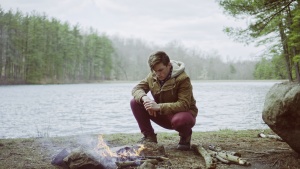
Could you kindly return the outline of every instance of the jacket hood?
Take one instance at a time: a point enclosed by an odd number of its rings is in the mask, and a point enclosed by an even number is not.
[[[179,75],[183,72],[184,72],[185,68],[185,64],[184,63],[180,61],[170,60],[171,64],[172,64],[173,70],[171,76],[171,78],[175,77]]]

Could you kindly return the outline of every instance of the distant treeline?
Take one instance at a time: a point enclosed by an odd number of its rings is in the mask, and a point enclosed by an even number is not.
[[[81,29],[79,25],[72,26],[66,22],[62,22],[54,18],[50,18],[45,15],[34,12],[30,14],[24,14],[19,11],[14,12],[10,9],[7,13],[0,8],[0,84],[33,84],[66,83],[97,82],[105,80],[140,80],[146,76],[149,72],[147,61],[149,55],[158,50],[164,50],[170,55],[171,59],[183,61],[186,65],[186,71],[193,80],[250,80],[255,78],[264,79],[258,74],[265,74],[259,71],[263,62],[253,61],[242,61],[222,60],[220,55],[216,52],[207,53],[200,50],[187,48],[179,42],[173,41],[164,46],[158,46],[139,39],[122,38],[118,36],[109,37],[104,34],[100,34],[96,29],[90,28],[86,30]],[[265,77],[274,79],[283,78],[287,78],[286,74]]]
[[[147,64],[147,60],[150,54],[157,50],[161,50],[165,51],[169,55],[171,59],[176,60],[183,61],[186,67],[186,71],[189,75],[191,79],[196,80],[250,80],[254,79],[253,73],[257,61],[244,61],[222,60],[220,55],[214,51],[210,53],[204,52],[198,49],[191,49],[186,47],[179,42],[175,41],[170,42],[164,46],[157,46],[146,43],[142,40],[136,39],[123,39],[119,37],[112,37],[111,40],[112,40],[115,51],[112,55],[114,59],[114,71],[113,78],[119,80],[140,80],[144,78],[149,72],[149,67]]]

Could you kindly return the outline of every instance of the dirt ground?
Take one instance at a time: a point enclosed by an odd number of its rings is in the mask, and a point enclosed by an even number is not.
[[[221,133],[209,133],[205,134],[199,133],[195,134],[198,139],[193,139],[193,144],[199,145],[199,144],[208,149],[208,145],[220,146],[224,150],[237,152],[241,154],[241,158],[244,159],[252,165],[248,166],[243,166],[235,164],[225,164],[217,161],[217,168],[220,169],[244,169],[275,169],[300,168],[300,155],[293,151],[285,142],[274,140],[276,139],[261,138],[257,137],[258,131],[245,131],[244,136],[242,133],[238,133],[236,138],[235,135],[235,131],[229,134]],[[206,168],[204,158],[198,154],[192,151],[186,152],[180,152],[175,149],[173,144],[171,143],[169,144],[165,144],[166,151],[170,159],[172,159],[172,165],[179,169],[180,168],[202,169]],[[268,134],[275,134],[269,131]]]
[[[207,132],[193,132],[192,144],[201,145],[206,148],[210,145],[219,146],[224,150],[237,152],[241,154],[241,158],[252,164],[249,166],[243,166],[235,164],[225,164],[218,162],[217,165],[217,169],[272,169],[289,169],[300,168],[300,155],[294,151],[284,142],[268,138],[261,138],[257,136],[262,130],[246,130],[242,131],[220,130],[221,131]],[[50,164],[52,160],[63,148],[71,149],[84,145],[87,147],[96,146],[98,139],[98,135],[80,135],[82,136],[77,136],[54,138],[40,138],[18,139],[0,139],[0,169],[55,169],[56,167]],[[206,168],[204,158],[192,150],[190,151],[180,151],[176,150],[176,146],[179,140],[177,133],[158,133],[158,137],[159,145],[162,145],[165,149],[166,157],[170,159],[159,163],[155,168],[166,169],[202,169]],[[138,141],[142,134],[114,134],[112,135],[103,135],[103,137],[109,147],[115,147],[125,145],[134,145]],[[264,134],[275,134],[269,130],[265,130]]]

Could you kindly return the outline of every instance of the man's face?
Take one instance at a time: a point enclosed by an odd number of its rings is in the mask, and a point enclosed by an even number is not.
[[[166,79],[166,78],[168,75],[170,71],[171,67],[171,63],[170,63],[166,66],[162,63],[158,63],[160,64],[156,64],[153,68],[153,70],[156,76],[159,80],[163,80]]]

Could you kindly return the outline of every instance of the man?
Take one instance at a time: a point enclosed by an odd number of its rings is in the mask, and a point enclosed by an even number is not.
[[[189,77],[184,70],[185,68],[184,63],[178,61],[170,60],[168,55],[162,51],[158,51],[149,57],[148,61],[151,71],[145,79],[141,81],[133,88],[132,93],[134,99],[131,100],[131,108],[135,118],[144,137],[142,138],[141,143],[149,142],[153,142],[157,143],[157,138],[150,121],[151,120],[163,128],[175,130],[179,132],[180,140],[177,149],[182,150],[189,150],[190,148],[192,132],[192,128],[195,124],[198,111],[192,90],[192,85]],[[153,101],[146,95],[150,91],[154,99]]]

